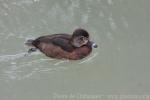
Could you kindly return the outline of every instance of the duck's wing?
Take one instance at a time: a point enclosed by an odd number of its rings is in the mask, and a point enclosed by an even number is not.
[[[48,42],[50,40],[54,38],[59,38],[70,39],[71,37],[71,35],[63,33],[62,34],[58,34],[48,35],[42,36],[36,39],[38,41],[44,42]]]
[[[69,40],[65,38],[54,38],[53,37],[52,42],[53,45],[61,47],[64,51],[71,52],[75,49],[74,48],[70,43],[70,40]]]
[[[33,42],[33,43],[37,48],[41,48],[42,45],[39,45],[42,43],[43,44],[44,42],[45,46],[53,45],[57,47],[59,47],[65,51],[68,52],[72,52],[74,48],[69,42],[70,42],[71,35],[65,34],[54,34],[56,35],[52,35],[44,36],[40,37]]]

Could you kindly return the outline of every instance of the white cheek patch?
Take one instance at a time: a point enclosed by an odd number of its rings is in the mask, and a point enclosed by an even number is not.
[[[82,44],[87,44],[88,42],[88,40],[84,40],[84,43]]]

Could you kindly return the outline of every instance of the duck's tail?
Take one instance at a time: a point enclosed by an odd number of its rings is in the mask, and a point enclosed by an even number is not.
[[[29,46],[33,46],[33,41],[35,40],[32,39],[30,39],[26,41],[25,44],[25,45]]]
[[[29,46],[29,49],[28,52],[23,56],[27,56],[33,52],[37,51],[37,48],[33,45],[34,39],[28,39],[25,43],[25,45]]]

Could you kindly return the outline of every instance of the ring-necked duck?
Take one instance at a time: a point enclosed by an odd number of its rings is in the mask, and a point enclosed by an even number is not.
[[[29,46],[31,46],[34,48],[29,49],[29,52],[36,51],[34,50],[38,49],[46,55],[46,56],[59,59],[65,59],[76,60],[81,59],[85,57],[91,53],[92,49],[92,47],[97,48],[97,45],[93,42],[89,40],[89,34],[86,30],[79,28],[74,31],[72,35],[68,34],[56,34],[44,36],[42,36],[34,40],[29,40],[25,43]]]

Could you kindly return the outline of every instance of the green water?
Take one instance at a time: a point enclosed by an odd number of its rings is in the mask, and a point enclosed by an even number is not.
[[[149,29],[150,23],[150,0],[0,0],[0,100],[150,100],[150,80],[149,78],[150,74],[150,27]],[[45,57],[44,55],[38,52],[26,57],[24,55],[28,49],[24,44],[25,41],[30,38],[35,38],[43,35],[68,32],[66,33],[72,33],[74,29],[79,27],[85,28],[90,33],[91,39],[99,45],[98,49],[94,49],[90,56],[82,60],[78,61],[57,60]]]

